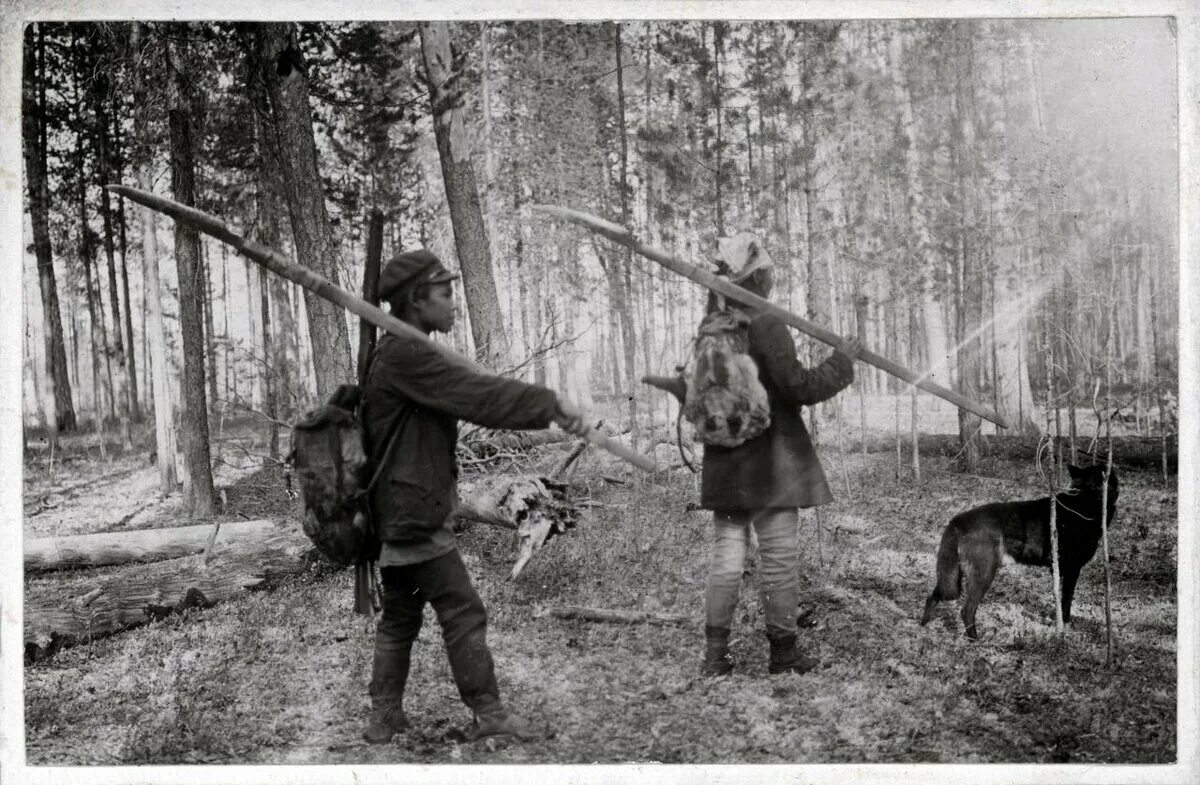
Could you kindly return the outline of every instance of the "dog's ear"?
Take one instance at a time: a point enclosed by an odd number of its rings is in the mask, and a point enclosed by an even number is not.
[[[758,254],[758,248],[757,241],[751,240],[746,249],[746,262],[748,263],[754,260]]]

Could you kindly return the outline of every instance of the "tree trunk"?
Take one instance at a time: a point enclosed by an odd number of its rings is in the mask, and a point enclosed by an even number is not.
[[[97,160],[96,178],[100,193],[100,212],[103,228],[103,247],[107,264],[108,291],[111,307],[112,351],[108,362],[115,360],[123,379],[122,401],[120,408],[124,436],[127,448],[132,446],[129,418],[132,413],[132,397],[128,389],[134,381],[130,376],[121,321],[121,302],[118,292],[113,213],[110,195],[104,186],[112,181],[111,155],[109,150],[107,105],[108,79],[105,69],[99,67],[89,82],[88,96],[94,116],[93,135]],[[110,381],[110,390],[113,396],[113,405],[117,394],[117,386]]]
[[[198,277],[198,294],[203,311],[204,335],[204,353],[207,371],[206,376],[208,387],[208,406],[215,410],[219,399],[217,387],[216,351],[215,347],[216,341],[213,310],[214,300],[212,290],[211,267],[208,246],[201,241],[198,259],[199,268]]]
[[[140,223],[143,268],[145,281],[144,296],[148,327],[145,337],[149,344],[152,397],[154,404],[157,462],[161,492],[168,493],[174,490],[177,483],[176,468],[177,447],[174,426],[174,404],[171,389],[162,306],[155,213],[147,207],[137,207]],[[144,128],[150,122],[146,106],[144,76],[141,68],[136,68],[134,77],[135,110],[138,124]],[[148,191],[152,189],[152,176],[149,162],[143,161],[138,167],[138,178],[141,188]],[[144,31],[142,23],[136,23],[131,33],[131,46],[135,50]]]
[[[494,278],[487,234],[483,221],[474,172],[470,159],[470,146],[461,104],[463,90],[459,82],[463,74],[454,62],[448,23],[443,22],[428,22],[419,24],[420,36],[436,139],[466,300],[477,359],[488,368],[507,368],[510,350],[501,312]]]
[[[98,286],[93,284],[92,271],[96,238],[89,225],[87,209],[86,184],[85,122],[79,88],[86,65],[81,63],[78,37],[73,35],[70,46],[70,54],[74,71],[72,90],[72,102],[74,109],[72,122],[75,132],[75,178],[79,226],[78,248],[83,272],[92,352],[92,406],[96,433],[100,432],[105,421],[103,408],[106,404],[100,369],[101,360],[108,362],[107,341],[104,335],[103,312]],[[107,400],[111,412],[111,375],[109,375]],[[102,436],[99,440],[101,455],[105,456],[105,443]]]
[[[260,351],[262,329],[255,317],[256,311],[261,315],[261,300],[255,297],[256,286],[265,271],[260,267],[256,273],[252,271],[250,265],[244,265],[246,288],[246,312],[250,335],[250,343],[249,354],[252,358],[266,355]],[[252,369],[249,395],[252,407],[259,408],[264,400],[264,375],[251,359]],[[227,252],[222,244],[222,258],[224,263]],[[231,350],[228,342],[225,351]],[[226,302],[226,312],[229,306]]]
[[[1049,503],[1050,507],[1049,524],[1051,550],[1052,594],[1055,614],[1056,630],[1062,632],[1064,623],[1061,603],[1061,567],[1059,557],[1059,540],[1057,522],[1057,504],[1054,498],[1058,488],[1059,462],[1059,446],[1056,440],[1050,438],[1049,447],[1050,464],[1048,488],[1050,497]],[[1049,314],[1042,332],[1043,351],[1045,360],[1045,373],[1044,377],[1045,395],[1044,413],[1046,421],[1046,434],[1050,433],[1051,402],[1053,397],[1053,375],[1054,361],[1053,344],[1049,327]]]
[[[102,309],[98,303],[97,291],[93,284],[92,271],[94,247],[91,230],[88,225],[82,171],[79,175],[78,199],[80,234],[79,251],[84,277],[84,284],[88,314],[92,361],[92,405],[95,429],[99,432],[105,420],[104,410],[105,398],[100,367],[102,357],[106,357],[106,345],[102,332]],[[82,150],[79,150],[79,157],[82,166]],[[103,452],[103,438],[100,443]]]
[[[34,26],[28,28],[23,57],[24,79],[22,87],[22,142],[34,245],[43,313],[46,366],[53,389],[54,412],[49,419],[55,440],[57,433],[76,431],[77,425],[64,342],[64,337],[49,229],[49,196],[46,167],[46,150],[42,143],[45,118],[44,104],[40,97],[44,87],[44,31],[39,23],[36,27],[37,41],[36,51],[31,38]]]
[[[256,27],[258,68],[265,81],[272,111],[283,179],[295,243],[295,255],[298,262],[320,274],[335,285],[340,285],[338,269],[339,252],[325,204],[325,192],[319,172],[305,66],[296,45],[294,30],[290,24],[268,23]],[[318,296],[304,291],[318,398],[327,399],[337,386],[354,378],[348,332],[344,313]]]
[[[171,389],[159,275],[158,248],[154,212],[148,208],[138,208],[140,216],[143,265],[146,273],[146,301],[149,323],[148,336],[151,361],[151,383],[155,417],[157,461],[161,493],[171,493],[177,485],[176,466],[177,447],[174,420],[174,402]],[[153,186],[148,164],[143,164],[138,171],[141,188],[148,190]]]
[[[129,395],[130,417],[135,422],[141,422],[142,418],[134,337],[132,317],[132,306],[129,289],[127,227],[124,199],[119,197],[117,203],[117,216],[121,253],[121,277],[126,337],[126,349],[127,377],[129,381]],[[117,182],[124,182],[124,153],[121,142],[120,127],[120,106],[114,90],[112,101],[113,156]]]
[[[613,261],[613,282],[621,295],[617,303],[622,334],[629,410],[632,426],[632,444],[636,450],[639,434],[638,407],[639,388],[636,370],[636,338],[633,320],[631,273],[632,263],[632,251],[626,248]],[[618,124],[620,159],[620,204],[623,225],[632,229],[629,201],[628,168],[628,154],[623,69],[621,23],[615,23],[614,34],[618,104]]]
[[[233,354],[229,349],[230,343],[229,308],[223,307],[223,337],[226,347],[222,360],[222,373],[223,377],[222,392],[225,401],[238,400],[239,396],[236,384],[236,371]],[[222,302],[227,304],[229,300],[229,271],[226,257],[223,251],[222,256],[222,277],[221,286]]]
[[[805,175],[804,195],[805,199],[805,234],[807,274],[806,301],[807,314],[809,319],[823,325],[830,323],[831,307],[828,296],[829,292],[826,266],[819,264],[816,259],[817,252],[814,237],[814,195],[811,162],[812,151],[808,146],[810,142],[808,135],[809,122],[807,118],[802,121],[805,129],[804,171]],[[820,424],[818,413],[820,409],[817,405],[809,408],[811,429],[814,443],[819,442]],[[809,340],[806,355],[809,364],[816,365],[816,359],[814,354],[815,344]]]
[[[80,344],[78,332],[78,310],[72,286],[76,287],[74,291],[77,292],[78,281],[68,267],[68,285],[66,291],[67,312],[69,316],[71,347],[71,377],[75,379],[75,390],[81,395],[84,386],[80,374]]]
[[[522,178],[522,169],[518,160],[513,160],[512,165],[513,195],[513,209],[517,225],[513,228],[514,236],[512,275],[517,293],[517,302],[510,312],[510,320],[515,326],[514,335],[510,336],[510,341],[514,343],[519,339],[523,352],[528,356],[540,329],[540,320],[535,324],[529,313],[533,307],[535,316],[541,315],[538,302],[531,302],[527,292],[527,277],[525,269],[526,231],[525,221],[521,219],[524,214],[524,190],[525,184]],[[544,383],[544,364],[539,359],[534,361],[534,379],[536,383]]]
[[[496,195],[497,189],[495,155],[493,147],[493,94],[491,68],[491,46],[489,40],[489,22],[481,21],[479,25],[480,30],[481,76],[481,107],[484,127],[482,143],[484,155],[484,170],[485,178],[483,200],[490,257],[494,258],[501,257],[499,246],[499,234],[496,224]],[[517,309],[510,308],[510,315]],[[539,57],[539,79],[541,73]]]
[[[958,390],[973,401],[977,396],[978,367],[980,363],[979,308],[979,289],[978,251],[972,234],[976,211],[976,201],[973,191],[974,174],[970,156],[974,154],[975,134],[972,42],[959,23],[954,23],[961,28],[957,31],[962,59],[955,98],[956,120],[954,128],[956,132],[955,142],[958,195],[960,202],[955,298]],[[981,423],[979,416],[959,408],[958,417],[960,438],[963,448],[959,463],[963,471],[976,472],[980,455],[979,434]]]
[[[277,276],[268,275],[266,270],[260,270],[260,284],[262,288],[264,337],[263,369],[267,416],[270,420],[269,448],[272,459],[278,456],[279,422],[294,415],[293,362],[299,360],[296,345],[297,331],[291,308],[287,282]],[[280,173],[280,157],[276,138],[271,129],[269,120],[271,108],[263,72],[252,57],[248,59],[247,87],[254,116],[256,183],[256,236],[263,244],[273,248],[282,248],[281,217],[284,211],[283,186]],[[243,39],[247,49],[253,52],[254,40],[250,34]]]
[[[201,246],[198,231],[184,224],[176,224],[174,234],[179,293],[179,317],[183,346],[183,367],[184,407],[181,419],[181,439],[184,446],[187,494],[185,509],[188,515],[197,517],[212,515],[214,502],[205,382],[204,328],[202,323],[204,290],[201,285]],[[196,194],[194,153],[197,142],[198,109],[189,75],[193,73],[193,59],[186,42],[167,41],[167,67],[170,74],[168,117],[172,190],[175,201],[194,207]]]
[[[716,20],[713,24],[714,78],[714,99],[716,120],[714,189],[715,199],[716,228],[718,236],[725,236],[722,190],[722,150],[723,146],[722,133],[722,110],[721,93],[722,89],[720,65],[723,49],[724,23]],[[618,85],[620,89],[621,81],[619,46],[620,39],[618,31]],[[622,102],[622,124],[624,121],[624,111]]]

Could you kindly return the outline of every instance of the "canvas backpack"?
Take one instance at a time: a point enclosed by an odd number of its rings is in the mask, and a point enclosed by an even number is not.
[[[681,415],[693,426],[696,438],[706,444],[727,447],[736,447],[764,432],[771,424],[767,393],[760,380],[757,365],[749,353],[749,316],[738,309],[726,307],[724,298],[718,298],[718,308],[704,317],[699,327],[689,366],[685,371],[686,396]]]
[[[379,543],[370,518],[367,497],[387,460],[401,424],[397,421],[378,466],[373,466],[364,450],[363,430],[358,410],[362,394],[359,386],[341,385],[327,404],[311,412],[292,427],[291,476],[297,480],[302,504],[302,528],[317,549],[334,563],[343,566],[374,560],[378,557]]]

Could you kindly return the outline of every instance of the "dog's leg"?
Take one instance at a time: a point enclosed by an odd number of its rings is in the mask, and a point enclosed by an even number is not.
[[[959,525],[953,520],[943,532],[936,556],[935,586],[926,601],[923,616],[921,622],[922,626],[932,620],[938,602],[957,598],[961,594],[962,571],[962,555],[960,551]]]
[[[925,603],[923,615],[919,625],[923,626],[933,619],[936,607],[940,599],[937,588],[935,588],[930,594]]]
[[[1062,581],[1062,611],[1064,623],[1070,624],[1071,620],[1071,608],[1074,594],[1082,566],[1069,563],[1064,564],[1060,562],[1060,569]]]
[[[973,639],[978,637],[976,627],[976,612],[979,604],[993,581],[1002,561],[1001,547],[999,543],[978,539],[973,542],[965,543],[964,553],[971,567],[965,581],[965,598],[961,613],[967,636]]]

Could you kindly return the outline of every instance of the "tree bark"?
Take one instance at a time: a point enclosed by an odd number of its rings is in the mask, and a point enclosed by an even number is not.
[[[174,402],[171,390],[159,272],[157,229],[154,212],[147,207],[137,207],[140,222],[142,257],[145,282],[144,296],[148,327],[146,338],[149,344],[152,397],[154,404],[157,463],[161,491],[168,494],[177,486],[176,463],[177,446],[174,425]],[[143,69],[136,67],[134,75],[135,112],[138,124],[145,128],[149,122]],[[149,162],[143,161],[138,167],[138,182],[144,190],[152,190],[152,178]],[[131,46],[136,52],[144,30],[143,23],[136,23],[131,33]]]
[[[187,476],[185,510],[189,516],[209,516],[214,511],[214,501],[205,382],[205,362],[203,316],[203,297],[200,237],[196,229],[178,223],[175,228],[175,251],[179,292],[179,318],[183,345],[184,407],[181,418],[182,438]],[[172,192],[175,200],[189,206],[194,205],[196,196],[194,155],[197,138],[198,110],[190,77],[194,64],[187,42],[167,41],[167,67],[170,81],[168,111]]]
[[[272,459],[279,454],[279,421],[289,419],[295,412],[293,363],[298,361],[297,330],[291,307],[287,282],[277,276],[269,276],[266,270],[260,270],[263,304],[264,348],[262,372],[265,378],[266,413],[270,421],[269,448]],[[256,153],[256,236],[263,244],[275,248],[282,248],[281,217],[285,209],[280,171],[281,166],[277,140],[270,126],[271,108],[263,71],[253,58],[248,58],[247,84],[254,121]],[[247,50],[254,51],[254,38],[248,33],[244,39]]]
[[[340,254],[326,208],[324,188],[319,171],[305,66],[296,45],[294,28],[289,24],[269,23],[256,27],[258,68],[264,79],[271,106],[283,179],[295,243],[296,260],[339,286],[338,261]],[[307,290],[304,294],[318,398],[327,399],[337,386],[353,379],[352,356],[344,313]]]
[[[495,369],[508,367],[510,348],[499,304],[487,234],[483,220],[462,109],[461,69],[455,61],[448,24],[444,22],[426,22],[419,25],[422,51],[430,97],[431,112],[449,209],[477,360],[487,367]]]
[[[42,96],[44,85],[44,31],[39,23],[36,27],[36,49],[31,39],[35,26],[29,27],[23,49],[22,122],[23,150],[35,255],[37,260],[39,286],[43,309],[46,366],[53,389],[54,412],[49,419],[56,438],[57,433],[76,431],[77,425],[64,342],[64,336],[49,228],[49,195],[46,166],[46,150],[43,145],[45,117],[45,108]]]

